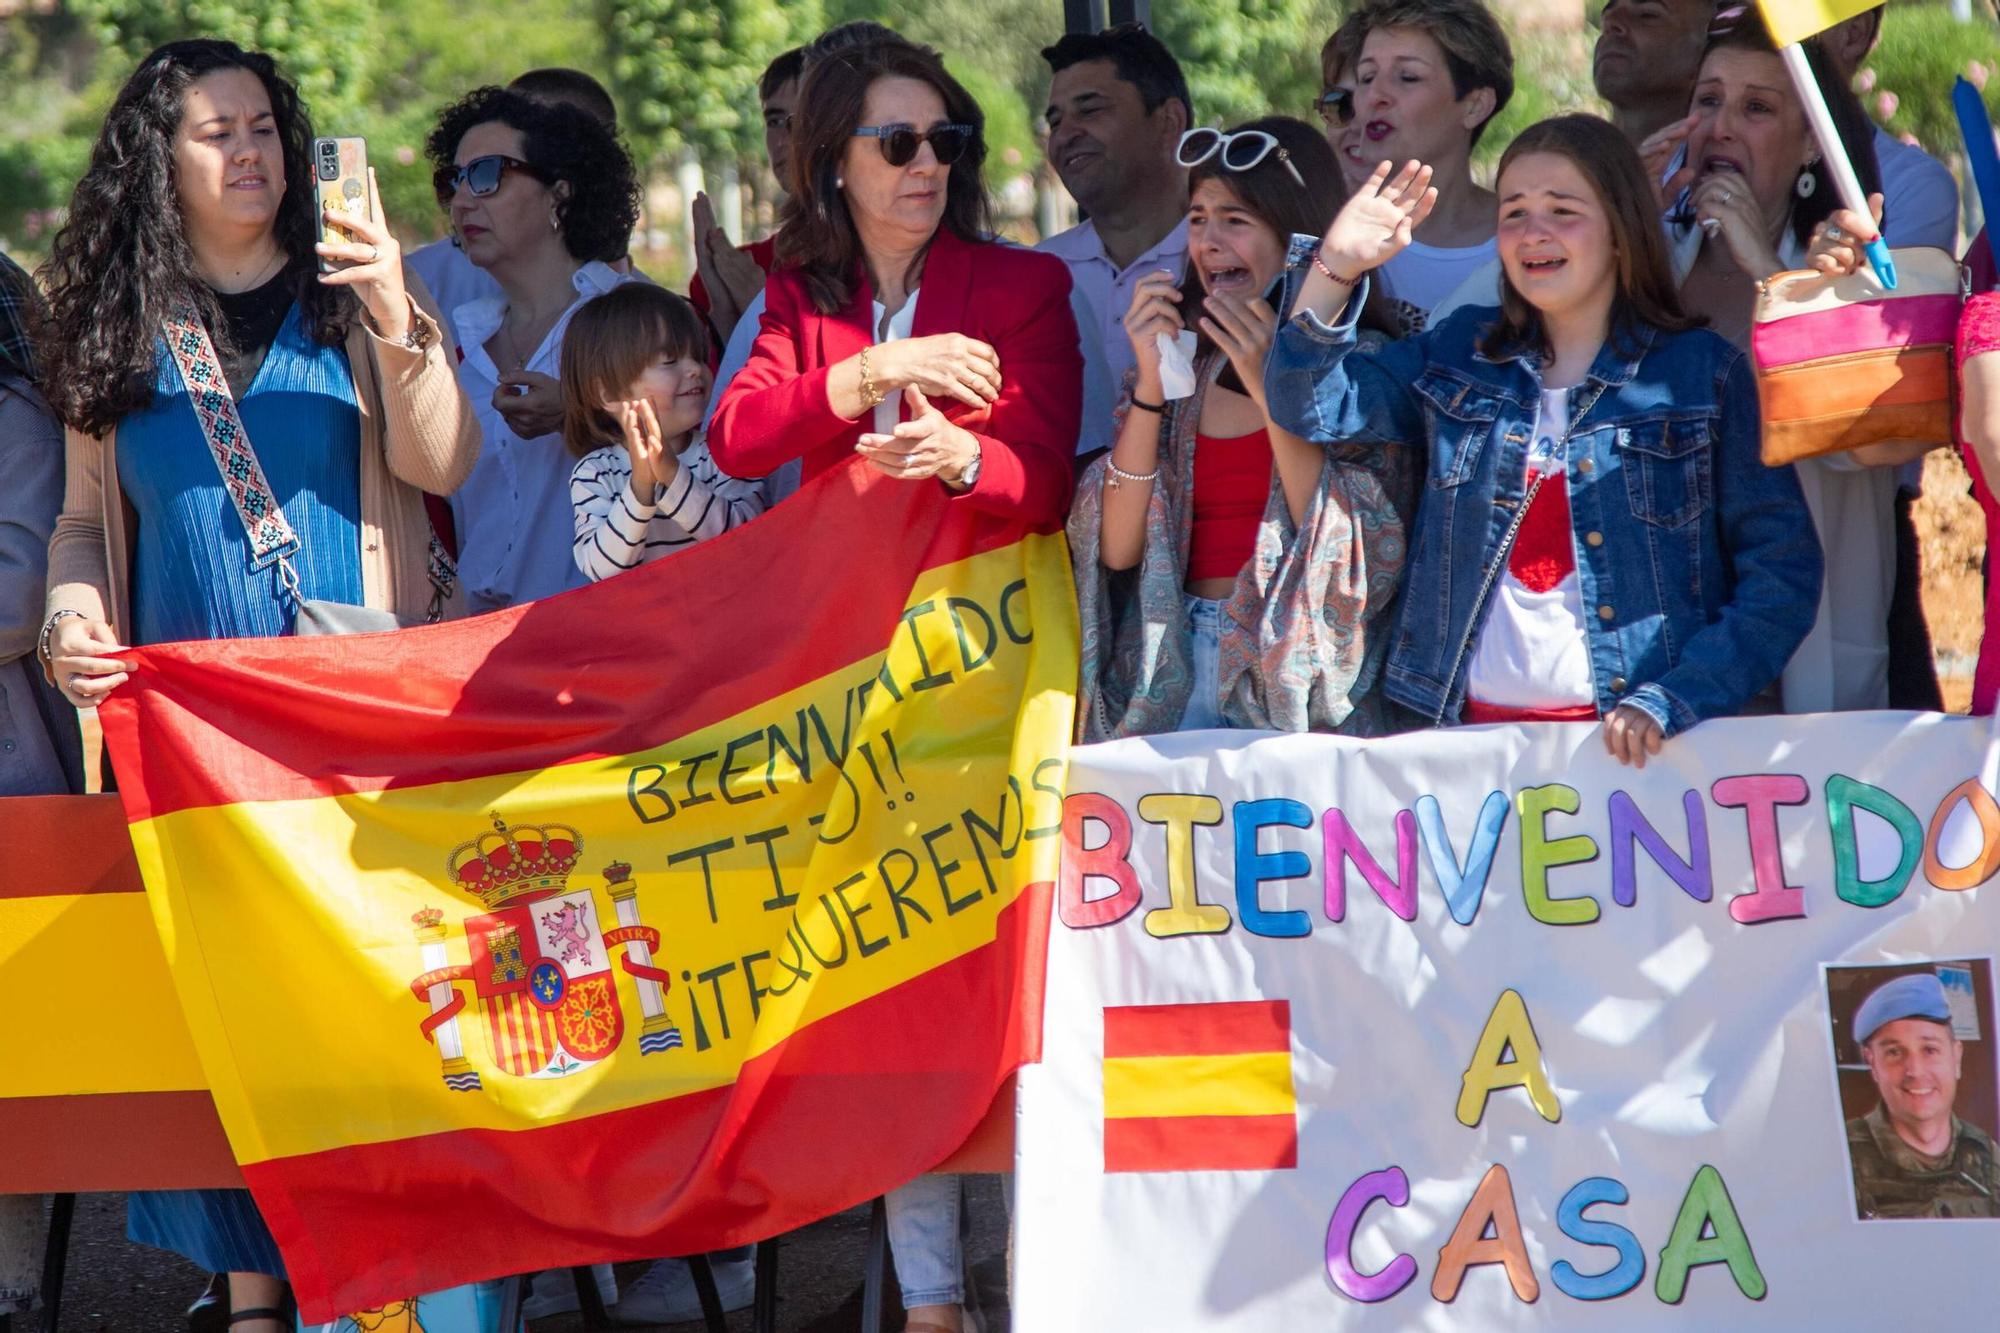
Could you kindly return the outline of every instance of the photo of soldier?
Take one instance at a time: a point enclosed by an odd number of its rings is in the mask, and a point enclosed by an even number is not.
[[[1891,1219],[2000,1219],[2000,1151],[1995,1147],[1996,1092],[1991,965],[1987,959],[1827,969],[1829,1004],[1857,1218],[1864,1221]]]

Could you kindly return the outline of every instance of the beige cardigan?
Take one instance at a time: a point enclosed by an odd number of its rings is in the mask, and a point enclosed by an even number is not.
[[[426,570],[431,529],[422,494],[450,495],[468,479],[479,451],[480,428],[456,376],[457,350],[421,280],[405,266],[405,282],[413,302],[413,318],[427,336],[422,351],[377,337],[364,316],[356,316],[345,343],[361,418],[359,498],[362,579],[365,605],[407,616],[423,615],[433,597]],[[67,431],[65,501],[49,546],[47,616],[65,608],[109,623],[120,644],[129,644],[131,551],[126,505],[118,480],[114,429],[98,437]]]

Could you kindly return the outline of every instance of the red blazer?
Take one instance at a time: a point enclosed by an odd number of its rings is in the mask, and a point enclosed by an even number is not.
[[[940,229],[928,252],[917,296],[911,337],[957,332],[990,343],[998,354],[1002,383],[998,400],[977,411],[955,400],[934,402],[949,419],[979,438],[983,458],[976,485],[953,501],[1046,530],[1061,526],[1068,513],[1082,405],[1082,361],[1077,326],[1069,304],[1070,276],[1066,265],[1056,257],[996,243],[967,243]],[[854,444],[872,420],[839,417],[827,401],[828,368],[870,345],[872,289],[864,276],[848,308],[834,315],[819,315],[799,272],[779,267],[767,281],[765,313],[749,361],[727,386],[711,422],[706,442],[717,465],[734,476],[762,477],[794,458],[803,458],[803,481],[854,458]]]

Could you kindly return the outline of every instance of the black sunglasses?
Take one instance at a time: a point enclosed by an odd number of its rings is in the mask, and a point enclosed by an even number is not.
[[[546,184],[550,181],[550,173],[532,164],[510,156],[495,154],[478,157],[456,167],[446,166],[438,168],[434,175],[434,189],[441,202],[448,202],[462,183],[474,197],[487,197],[498,191],[507,173],[516,172],[528,175]]]
[[[1328,128],[1343,129],[1353,122],[1355,111],[1354,89],[1336,88],[1323,92],[1316,104],[1320,117]]]
[[[922,143],[929,142],[939,165],[949,166],[959,161],[976,141],[977,128],[967,124],[941,124],[921,133],[912,125],[905,123],[891,123],[878,126],[860,126],[853,133],[855,137],[875,137],[884,157],[891,166],[902,168],[914,159]]]

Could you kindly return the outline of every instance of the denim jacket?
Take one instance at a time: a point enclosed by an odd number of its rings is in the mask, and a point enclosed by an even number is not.
[[[1645,710],[1672,736],[1706,718],[1734,714],[1775,680],[1814,621],[1823,571],[1819,542],[1792,467],[1766,468],[1759,456],[1760,420],[1753,374],[1741,350],[1706,329],[1673,334],[1642,326],[1609,341],[1572,395],[1566,474],[1599,715],[1624,702]],[[1322,445],[1401,443],[1430,450],[1406,580],[1384,680],[1387,696],[1441,725],[1460,716],[1472,650],[1524,513],[1526,455],[1537,425],[1541,391],[1538,357],[1525,347],[1489,358],[1477,344],[1498,313],[1491,307],[1462,309],[1424,333],[1370,354],[1356,351],[1356,320],[1367,293],[1362,285],[1336,327],[1304,311],[1280,327],[1265,370],[1270,413],[1279,426]],[[1296,268],[1286,294],[1287,309],[1298,284]]]

